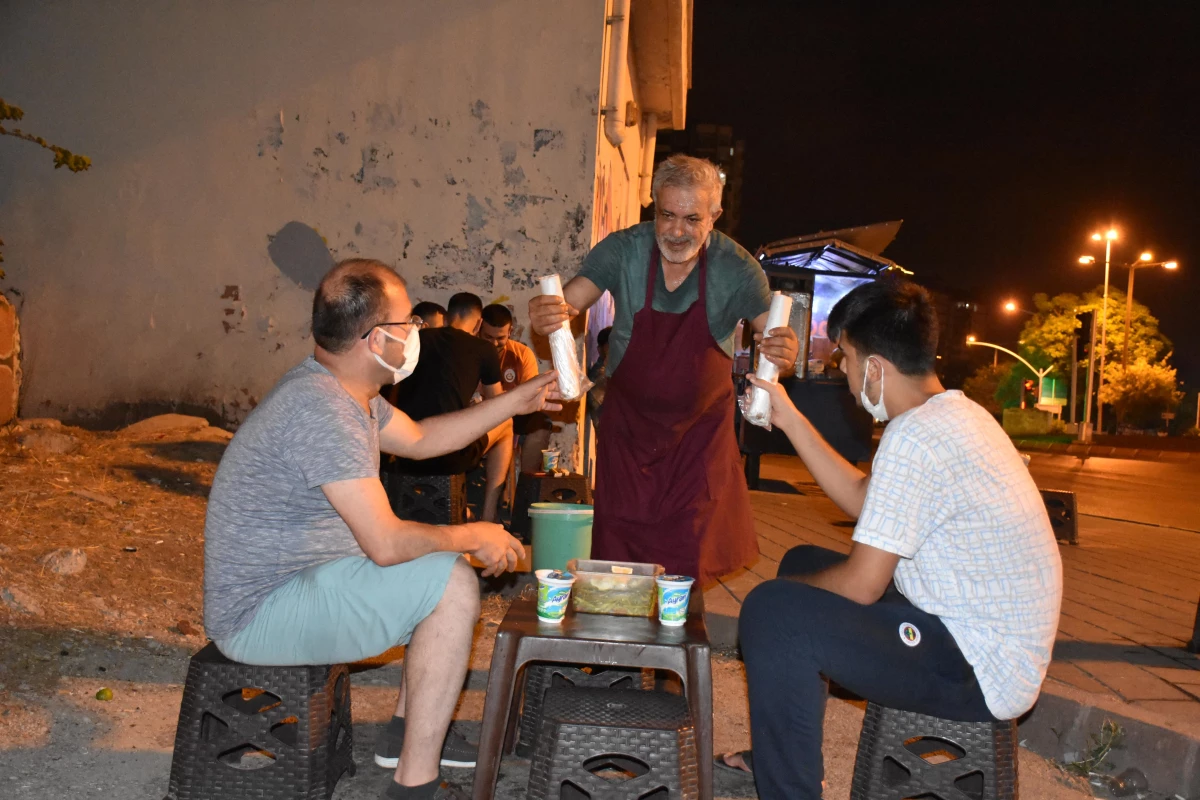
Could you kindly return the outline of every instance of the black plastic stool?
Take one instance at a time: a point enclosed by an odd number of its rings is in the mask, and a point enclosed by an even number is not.
[[[960,722],[889,708],[868,702],[858,748],[851,790],[851,800],[898,800],[915,797],[943,800],[1014,800],[1018,797],[1017,774],[1017,726],[1014,720],[999,722]]]
[[[1044,489],[1040,492],[1057,540],[1071,544],[1077,544],[1077,506],[1075,493],[1070,491]]]
[[[563,685],[610,689],[637,689],[652,690],[654,686],[654,671],[650,670],[592,668],[590,672],[569,665],[549,663],[545,664],[532,664],[525,668],[523,702],[515,751],[518,756],[528,758],[533,753],[542,723],[545,693],[552,687]]]
[[[413,475],[383,469],[380,476],[393,511],[401,519],[441,525],[465,523],[466,483],[464,475]]]
[[[681,696],[655,691],[641,692],[592,688],[550,688],[545,695],[542,724],[532,761],[527,800],[558,800],[572,790],[574,796],[591,800],[635,800],[665,790],[671,799],[694,800],[699,797],[697,757],[694,730],[687,701]]]
[[[343,773],[354,774],[349,673],[346,665],[285,667],[247,665],[229,661],[211,642],[190,660],[176,735],[167,800],[300,800],[328,800]]]

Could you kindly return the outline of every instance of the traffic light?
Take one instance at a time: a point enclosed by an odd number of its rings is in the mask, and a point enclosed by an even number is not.
[[[1034,392],[1035,384],[1033,379],[1025,379],[1023,382],[1023,390],[1027,392]]]
[[[1076,315],[1076,319],[1081,323],[1076,333],[1075,346],[1075,353],[1076,361],[1086,361],[1089,357],[1095,315],[1093,311],[1088,311]]]

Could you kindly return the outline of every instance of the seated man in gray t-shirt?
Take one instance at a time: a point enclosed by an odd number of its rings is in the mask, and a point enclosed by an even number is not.
[[[340,663],[364,659],[407,642],[399,703],[375,757],[378,764],[396,769],[384,798],[440,798],[461,796],[440,780],[439,765],[474,766],[474,747],[447,730],[464,681],[479,601],[477,577],[461,554],[469,553],[486,565],[485,576],[514,569],[524,552],[519,542],[494,523],[436,526],[396,518],[379,479],[380,450],[412,459],[430,458],[460,449],[514,415],[556,408],[550,372],[494,399],[461,411],[414,422],[379,397],[379,386],[409,376],[419,356],[419,339],[404,281],[388,266],[365,258],[340,262],[323,278],[313,302],[314,355],[290,370],[247,418],[228,446],[212,484],[205,529],[205,627],[224,655],[243,663],[281,665]]]

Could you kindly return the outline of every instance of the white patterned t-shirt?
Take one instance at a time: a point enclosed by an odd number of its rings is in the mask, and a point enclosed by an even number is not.
[[[1058,624],[1062,592],[1062,570],[1058,548],[1041,496],[1014,445],[991,415],[958,391],[945,391],[889,422],[873,462],[862,512],[856,526],[853,540],[902,556],[893,576],[898,589],[915,607],[941,618],[974,671],[989,709],[998,719],[1013,719],[1028,710],[1036,700],[1049,663]]]

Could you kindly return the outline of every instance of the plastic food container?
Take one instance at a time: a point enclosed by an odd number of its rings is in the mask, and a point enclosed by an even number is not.
[[[570,597],[575,612],[612,615],[651,617],[655,613],[657,589],[656,577],[665,573],[664,567],[656,564],[577,559],[571,559],[566,569],[577,577]]]

